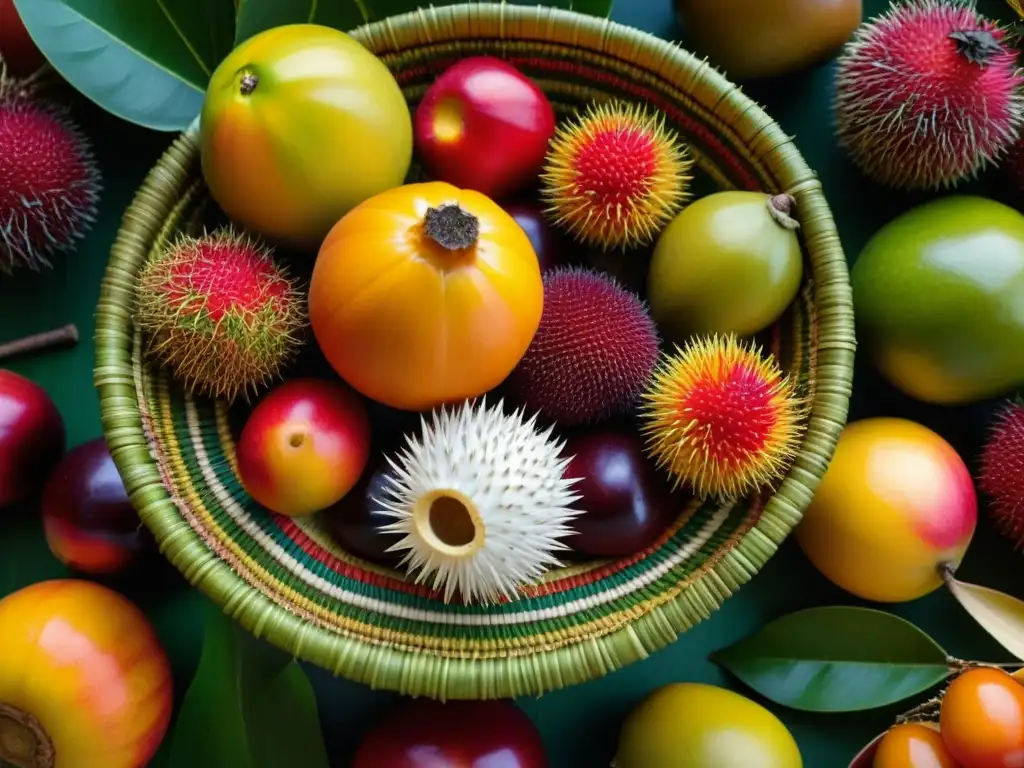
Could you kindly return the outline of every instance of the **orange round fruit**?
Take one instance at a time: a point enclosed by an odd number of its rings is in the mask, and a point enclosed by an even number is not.
[[[960,674],[950,685],[943,697],[940,712],[940,730],[948,750],[963,768],[1016,768],[1024,765],[1024,687],[1009,674],[999,669],[979,667],[970,669]]]
[[[400,87],[386,66],[363,46],[343,32],[311,23],[278,26],[251,37],[230,53],[216,69],[209,84],[200,123],[202,170],[213,197],[232,220],[280,242],[315,247],[345,212],[379,192],[403,184],[412,159],[412,117]]]
[[[85,580],[55,580],[33,584],[0,600],[0,733],[0,764],[33,768],[138,768],[149,764],[164,738],[171,715],[173,698],[170,664],[146,616],[126,598],[103,586]]]
[[[508,213],[485,195],[439,182],[405,185],[382,193],[360,205],[338,222],[322,245],[313,272],[309,298],[309,318],[319,346],[338,374],[363,395],[397,409],[421,410],[482,395],[501,383],[524,355],[539,326],[543,304],[543,284],[537,258],[527,234]]]
[[[938,730],[928,725],[916,723],[908,723],[892,727],[879,742],[871,768],[961,768],[948,750]]]

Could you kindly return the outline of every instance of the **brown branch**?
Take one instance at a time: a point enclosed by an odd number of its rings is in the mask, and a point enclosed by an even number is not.
[[[73,323],[58,328],[9,342],[0,345],[0,362],[22,355],[59,347],[73,346],[79,342],[79,333],[77,328]]]

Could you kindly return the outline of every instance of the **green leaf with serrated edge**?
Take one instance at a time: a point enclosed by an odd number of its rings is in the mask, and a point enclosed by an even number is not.
[[[795,709],[819,712],[849,712],[877,708],[906,699],[938,684],[950,675],[946,652],[924,632],[906,620],[882,611],[854,607],[837,606],[807,609],[776,619],[735,645],[712,654],[711,659],[728,670],[751,688],[772,701]]]
[[[157,130],[176,131],[186,128],[200,112],[209,76],[232,47],[234,32],[234,5],[232,0],[15,0],[15,5],[34,41],[53,66],[71,85],[108,112],[130,122]]]
[[[365,23],[376,21],[422,8],[459,4],[442,0],[433,3],[422,0],[244,0],[238,13],[236,35],[236,41],[241,42],[258,33],[276,26],[298,23],[314,23],[349,32]],[[549,0],[545,3],[534,0],[517,0],[509,4],[534,6],[538,5],[558,7],[596,16],[609,16],[613,0]]]
[[[303,670],[293,658],[248,634],[213,605],[208,603],[203,649],[195,676],[186,694],[174,730],[168,768],[280,768],[286,766],[309,768],[328,768],[329,762],[323,740],[314,692]]]

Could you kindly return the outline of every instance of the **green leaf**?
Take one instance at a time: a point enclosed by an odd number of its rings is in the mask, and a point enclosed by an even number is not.
[[[437,6],[459,4],[451,1],[431,2],[427,0],[244,0],[238,12],[236,42],[241,42],[262,31],[282,24],[301,23],[315,23],[341,30],[348,31],[364,24],[433,5]],[[575,10],[582,13],[600,16],[609,16],[613,0],[518,0],[510,4],[535,6],[539,4]]]
[[[326,768],[329,764],[322,736],[314,692],[302,669],[294,659],[248,634],[211,604],[208,608],[203,647],[197,672],[185,696],[175,727],[168,768],[279,768],[283,766],[301,766],[305,768]]]
[[[102,108],[123,119],[155,130],[174,131],[186,128],[200,112],[207,83],[212,72],[232,47],[234,32],[234,4],[232,0],[14,0],[30,34],[52,65],[70,84]]]
[[[837,606],[807,609],[777,619],[737,644],[713,654],[711,658],[760,694],[777,703],[796,709],[819,712],[852,712],[880,707],[905,699],[940,683],[950,675],[946,652],[931,638],[911,623],[889,613],[863,608]]]

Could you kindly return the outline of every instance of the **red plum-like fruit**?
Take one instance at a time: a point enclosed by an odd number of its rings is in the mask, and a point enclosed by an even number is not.
[[[0,0],[0,57],[11,73],[17,76],[23,77],[31,74],[37,70],[45,63],[45,59],[29,34],[12,0]]]
[[[414,136],[416,152],[433,178],[466,189],[472,189],[499,200],[520,191],[536,178],[543,164],[555,127],[554,111],[546,96],[532,80],[512,65],[497,58],[479,56],[462,59],[440,75],[427,90],[414,115]]]
[[[370,425],[362,399],[341,382],[316,379],[294,379],[278,386],[257,404],[244,426],[237,448],[238,469],[244,487],[251,497],[271,511],[291,517],[306,516],[325,509],[343,498],[357,483],[368,461],[370,449]]]
[[[152,544],[152,540],[140,521],[104,439],[98,438],[79,445],[67,453],[47,479],[42,495],[42,516],[46,538],[51,551],[61,562],[83,573],[96,574],[110,574],[122,572],[136,563]]]
[[[66,434],[63,418],[51,398],[41,386],[18,374],[0,368],[0,508],[23,501],[42,486],[47,476],[64,453]]]

